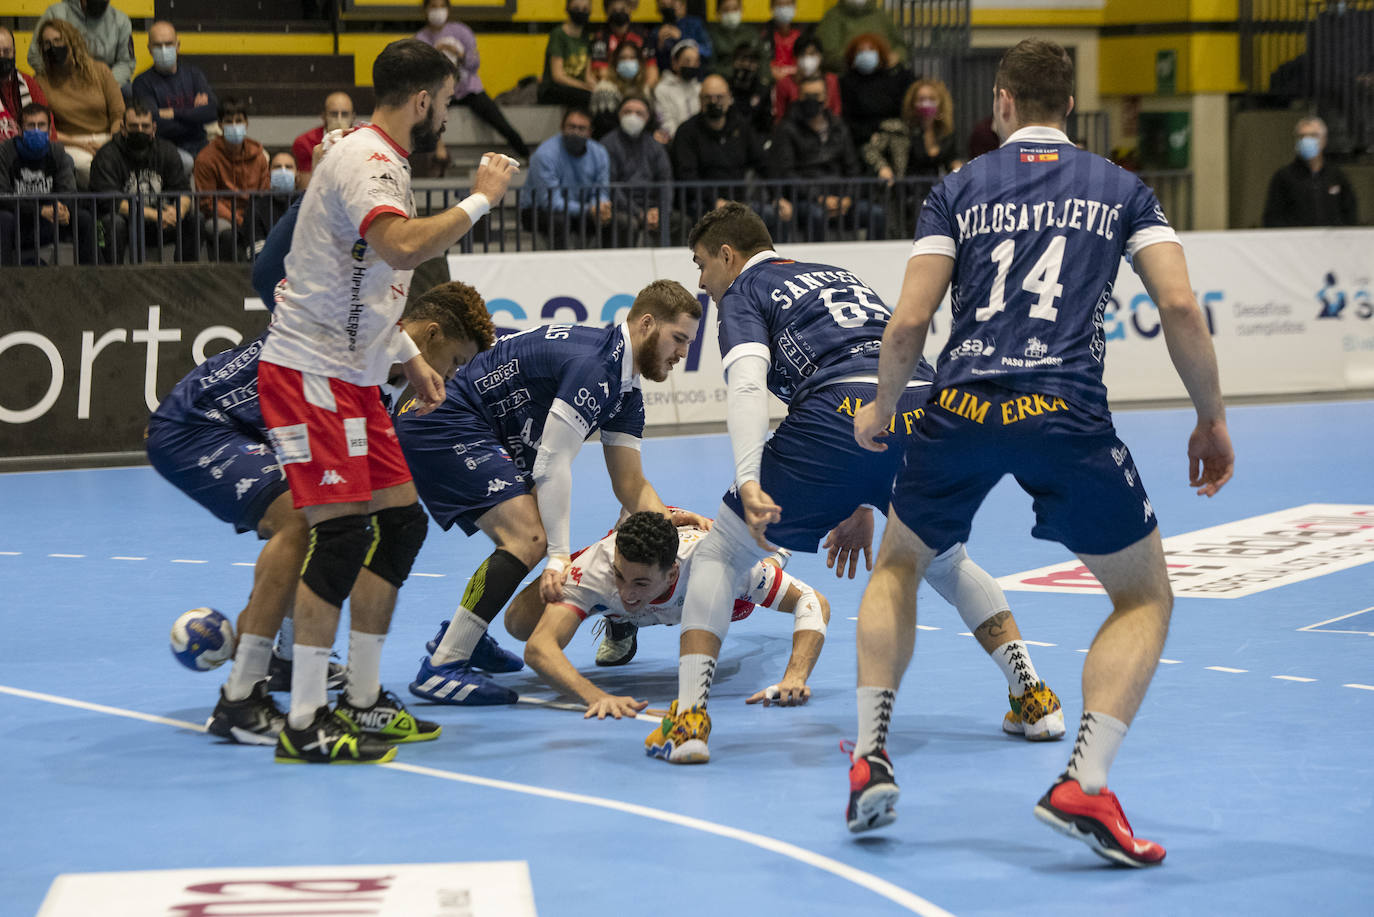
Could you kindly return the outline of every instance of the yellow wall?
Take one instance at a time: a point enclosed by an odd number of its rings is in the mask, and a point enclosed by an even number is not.
[[[566,0],[518,0],[516,10],[510,20],[517,22],[561,22],[565,17]],[[796,0],[797,22],[817,22],[826,10],[833,5],[833,0]],[[743,21],[763,23],[770,18],[770,0],[742,0]],[[394,7],[399,11],[410,11],[418,28],[421,19],[418,0],[359,0],[359,6]],[[637,22],[654,23],[659,21],[656,3],[641,1],[631,17]],[[604,19],[604,0],[592,0],[592,16],[594,22]],[[454,16],[462,18],[463,0],[453,0]],[[715,19],[716,0],[707,0],[708,17]],[[483,0],[472,0],[471,6],[490,9],[491,4]],[[366,18],[367,14],[362,13],[357,18]]]
[[[1193,33],[1102,38],[1099,72],[1099,89],[1103,94],[1132,95],[1148,95],[1156,92],[1155,65],[1157,51],[1173,49],[1177,56],[1175,87],[1177,94],[1234,92],[1242,89],[1239,77],[1239,43],[1236,35],[1221,33]]]
[[[38,17],[58,0],[0,0],[0,16]],[[119,0],[115,6],[133,19],[154,17],[154,0]]]

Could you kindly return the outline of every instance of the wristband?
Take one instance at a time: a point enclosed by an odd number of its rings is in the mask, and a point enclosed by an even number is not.
[[[546,563],[545,572],[552,571],[562,573],[568,566],[568,562],[558,557],[549,557]]]
[[[470,223],[474,225],[491,210],[490,201],[485,194],[478,192],[467,197],[456,206],[469,216]]]

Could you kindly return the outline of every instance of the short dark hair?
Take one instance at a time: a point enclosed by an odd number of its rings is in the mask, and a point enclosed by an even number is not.
[[[799,94],[803,89],[803,87],[814,84],[819,84],[828,99],[829,95],[827,81],[824,75],[818,73],[808,77],[803,77],[798,81],[797,86]]]
[[[696,319],[701,319],[702,309],[700,302],[684,287],[676,281],[660,279],[651,282],[637,294],[628,315],[628,319],[632,321],[645,314],[651,314],[657,321],[672,322],[684,314]]]
[[[634,563],[651,564],[662,570],[668,570],[676,562],[679,543],[678,532],[669,519],[657,512],[643,511],[630,514],[616,529],[615,547],[625,560]]]
[[[654,107],[650,99],[645,94],[635,90],[630,90],[623,95],[617,107],[617,113],[622,108],[626,102],[633,101],[638,101],[647,108],[650,121],[652,122],[654,118]]]
[[[411,97],[422,91],[436,93],[445,80],[454,75],[453,67],[441,52],[424,42],[416,39],[402,39],[388,44],[374,61],[372,72],[377,107],[398,107],[405,104]]]
[[[153,111],[145,100],[141,98],[135,98],[126,106],[125,113],[125,117],[130,114],[141,116],[153,116]]]
[[[715,256],[723,245],[728,244],[736,251],[746,257],[771,249],[774,244],[770,234],[762,219],[747,205],[737,202],[729,202],[705,214],[692,229],[688,239],[688,248],[694,251],[699,246],[703,246],[708,255]]]
[[[51,111],[49,107],[41,103],[33,102],[29,102],[22,107],[20,113],[20,123],[22,124],[23,119],[33,115],[42,114],[48,118],[50,128],[53,122]]]
[[[1063,47],[1056,43],[1039,39],[1025,39],[1006,52],[999,63],[993,88],[1005,90],[1015,101],[1020,122],[1060,122],[1066,118],[1074,87],[1074,70],[1072,61]]]
[[[574,105],[565,108],[560,121],[560,129],[565,126],[569,118],[575,115],[579,115],[586,118],[590,121],[592,120],[591,115],[588,109],[581,106]]]
[[[249,105],[247,101],[243,101],[233,96],[227,96],[219,101],[217,112],[218,119],[222,122],[228,117],[242,115],[246,118],[249,113]]]
[[[436,286],[410,301],[403,312],[403,321],[433,321],[438,323],[445,337],[451,340],[468,340],[476,343],[480,352],[493,346],[495,335],[494,326],[481,295],[472,286],[456,281],[450,281]]]

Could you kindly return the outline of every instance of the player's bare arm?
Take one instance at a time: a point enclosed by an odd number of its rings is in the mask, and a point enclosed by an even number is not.
[[[602,690],[580,674],[567,658],[564,651],[581,623],[581,618],[571,606],[559,603],[551,603],[545,606],[544,612],[526,644],[524,655],[525,661],[551,686],[561,693],[581,699],[588,707],[585,718],[613,718],[632,717],[647,707],[647,702],[628,696],[613,696]]]
[[[672,512],[668,509],[643,473],[641,452],[633,447],[605,445],[603,449],[604,459],[614,494],[626,513],[645,511],[659,512],[676,523]]]
[[[1215,353],[1205,320],[1193,294],[1182,247],[1175,242],[1161,242],[1142,249],[1133,258],[1134,267],[1158,309],[1170,357],[1189,394],[1197,414],[1197,425],[1190,437],[1188,447],[1190,486],[1196,487],[1199,495],[1214,496],[1233,475],[1234,454],[1227,427]]]
[[[747,704],[761,703],[765,706],[798,706],[804,704],[810,699],[811,691],[807,682],[817,662],[824,644],[824,635],[821,631],[810,629],[794,629],[792,651],[782,679],[777,683],[761,690],[746,699]],[[797,614],[797,605],[804,593],[794,582],[788,589],[787,593],[779,604],[779,611],[790,614]],[[824,623],[828,624],[830,617],[830,605],[825,596],[815,592],[815,597],[818,602]]]

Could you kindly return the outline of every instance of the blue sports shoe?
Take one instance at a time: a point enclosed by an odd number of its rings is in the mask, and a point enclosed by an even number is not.
[[[517,693],[501,686],[484,674],[474,669],[470,660],[436,666],[432,664],[430,656],[421,659],[421,665],[415,680],[408,686],[411,694],[438,704],[470,706],[502,705],[515,703],[518,699]]]
[[[469,661],[473,667],[490,673],[511,673],[523,670],[525,666],[521,657],[502,648],[489,633],[485,633],[478,642]],[[440,625],[435,637],[426,643],[426,649],[432,657],[444,637],[450,622],[445,620]]]

